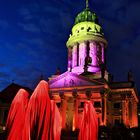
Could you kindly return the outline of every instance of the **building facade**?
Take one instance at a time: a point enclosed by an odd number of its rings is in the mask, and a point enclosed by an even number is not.
[[[84,105],[85,102],[90,100],[95,108],[98,118],[99,125],[102,126],[112,127],[112,126],[120,124],[124,124],[127,128],[138,127],[138,118],[137,109],[138,99],[137,90],[135,86],[131,72],[128,73],[128,80],[124,82],[113,82],[112,76],[107,72],[106,63],[106,52],[108,43],[104,36],[104,34],[100,25],[96,14],[90,10],[87,3],[85,9],[76,16],[74,25],[72,29],[72,32],[66,44],[68,51],[68,64],[67,71],[61,75],[59,69],[56,74],[49,78],[49,90],[51,99],[55,100],[60,111],[62,119],[62,129],[72,131],[79,129],[81,121]],[[23,87],[13,83],[2,91],[0,95],[0,132],[3,131],[7,117],[10,105],[17,92],[21,88],[25,88],[29,93],[33,93],[29,88]]]
[[[93,106],[95,107],[98,117],[98,121],[100,126],[104,126],[111,127],[120,124],[124,124],[127,128],[138,127],[137,108],[138,101],[137,92],[132,76],[131,72],[128,73],[128,81],[124,82],[113,82],[112,77],[107,71],[106,66],[106,52],[108,44],[104,36],[104,34],[100,25],[96,14],[90,10],[87,3],[85,9],[76,16],[75,22],[72,31],[68,40],[66,44],[68,51],[68,67],[66,72],[62,74],[56,74],[49,78],[50,95],[53,100],[55,100],[59,108],[62,118],[62,128],[65,130],[74,130],[79,128],[80,124],[85,101],[89,100],[93,102]]]

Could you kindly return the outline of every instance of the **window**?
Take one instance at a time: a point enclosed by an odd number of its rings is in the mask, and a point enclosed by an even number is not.
[[[84,27],[81,27],[81,30],[84,30]]]
[[[84,103],[86,102],[80,102],[79,108],[84,108]]]
[[[95,109],[96,108],[101,107],[101,105],[100,101],[95,101],[94,104]]]
[[[56,104],[59,109],[61,106],[61,102],[59,102],[57,103]]]
[[[121,108],[121,104],[119,103],[114,103],[114,109],[120,109]]]
[[[91,96],[91,90],[89,88],[87,91],[86,89],[86,94],[87,98],[90,98]]]
[[[92,28],[88,27],[87,31],[88,33],[91,29]]]

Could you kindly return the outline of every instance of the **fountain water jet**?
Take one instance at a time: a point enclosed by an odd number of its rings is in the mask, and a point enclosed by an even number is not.
[[[20,89],[13,100],[9,111],[7,120],[6,125],[6,134],[7,140],[20,140],[21,138],[22,131],[24,123],[25,114],[28,102],[29,93],[23,89]]]
[[[89,101],[87,102],[85,102],[84,107],[83,115],[81,124],[80,129],[78,140],[97,140],[98,138],[98,120],[96,112],[94,106],[93,108],[93,104]]]

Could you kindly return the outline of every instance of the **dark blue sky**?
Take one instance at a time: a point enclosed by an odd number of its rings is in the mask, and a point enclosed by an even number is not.
[[[16,0],[2,0],[0,4],[0,73],[0,90],[9,84],[14,80],[15,82],[24,86],[34,87],[40,78],[40,75],[43,75],[45,79],[55,73],[57,67],[59,66],[63,72],[67,67],[67,49],[65,44],[68,38],[72,28],[74,21],[76,15],[85,8],[85,0]],[[140,0],[89,0],[90,5],[90,9],[94,11],[98,16],[107,40],[108,40],[107,59],[107,68],[110,73],[114,75],[114,79],[116,80],[127,81],[127,73],[131,68],[138,88],[140,87],[140,62],[139,64],[140,58]]]

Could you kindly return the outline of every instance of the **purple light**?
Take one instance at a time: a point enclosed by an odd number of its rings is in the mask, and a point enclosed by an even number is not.
[[[102,62],[104,63],[105,56],[103,55],[105,55],[104,52],[104,46],[105,45],[101,44],[102,48]]]
[[[92,59],[92,64],[93,66],[97,66],[97,47],[95,42],[91,42],[93,43],[90,43],[90,56]],[[97,71],[92,71],[95,72]]]
[[[72,72],[77,73],[75,74],[80,74],[84,72],[85,63],[85,59],[87,56],[87,44],[84,42],[79,44],[79,48],[79,52],[76,51],[78,51],[77,47],[78,47],[77,45],[74,45],[71,54],[72,52],[72,57],[69,57],[68,60],[68,70],[69,72],[72,67]],[[93,41],[89,43],[89,49],[90,47],[89,53],[89,57],[91,57],[92,61],[87,67],[87,71],[90,72],[96,73],[100,71],[100,66],[98,61],[100,60],[101,61],[104,63],[104,44],[102,43],[101,42],[99,46],[98,43],[97,43]],[[97,50],[98,52],[98,48],[100,50],[101,54],[101,56],[99,56]],[[77,66],[77,62],[79,62],[78,64]],[[68,55],[70,55],[69,53]],[[71,63],[72,61],[72,65]],[[71,68],[70,66],[71,64]]]
[[[73,48],[72,53],[72,67],[75,67],[77,63],[77,47],[76,44]]]
[[[85,62],[86,55],[87,51],[86,48],[86,44],[85,43],[81,43],[79,46],[79,58],[80,66],[84,66]]]

